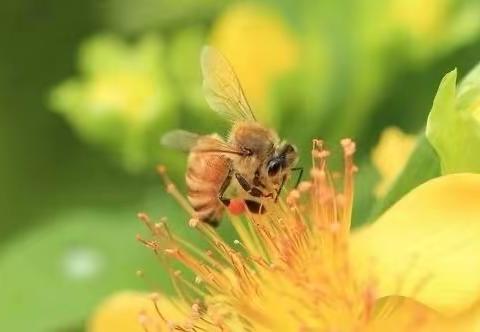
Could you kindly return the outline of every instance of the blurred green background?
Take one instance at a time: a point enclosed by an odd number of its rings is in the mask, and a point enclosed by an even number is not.
[[[479,1],[429,0],[260,1],[242,2],[211,0],[167,0],[39,1],[19,0],[0,3],[0,330],[5,331],[80,331],[97,305],[108,295],[122,289],[152,289],[151,285],[134,276],[137,268],[148,271],[149,279],[165,285],[165,277],[150,253],[135,241],[135,234],[143,230],[135,218],[136,212],[145,211],[155,217],[168,216],[172,228],[194,241],[201,241],[185,226],[186,216],[164,192],[153,167],[160,162],[167,165],[171,175],[182,189],[185,156],[163,149],[159,144],[160,135],[169,129],[182,128],[202,133],[226,132],[228,125],[209,110],[202,96],[199,57],[200,47],[208,42],[220,49],[231,61],[259,118],[299,147],[303,166],[309,167],[309,150],[312,137],[324,138],[333,150],[341,137],[353,137],[358,145],[357,162],[360,166],[354,220],[357,225],[367,221],[381,196],[373,194],[382,178],[370,156],[384,128],[395,126],[414,136],[422,131],[438,85],[444,74],[457,66],[461,78],[480,60],[480,5]],[[229,226],[224,222],[219,231],[230,235]]]

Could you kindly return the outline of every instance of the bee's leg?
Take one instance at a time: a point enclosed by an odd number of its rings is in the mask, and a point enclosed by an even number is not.
[[[292,168],[291,171],[297,171],[299,172],[298,175],[294,189],[295,188],[297,188],[301,180],[304,170],[304,168],[302,167],[294,167],[296,168]]]
[[[230,199],[223,196],[226,190],[231,182],[232,176],[232,171],[230,170],[227,176],[221,186],[219,192],[218,197],[221,202],[226,206],[228,206],[230,202]]]
[[[291,171],[297,171],[299,172],[298,175],[294,188],[297,188],[299,184],[303,174],[303,170],[304,171],[303,167],[294,167],[296,168],[292,168]],[[286,176],[283,176],[281,184],[277,192],[277,194],[275,198],[275,201],[276,203],[282,190],[284,186],[286,180]]]
[[[260,203],[255,201],[246,199],[244,202],[250,212],[256,214],[264,214],[266,211],[265,207]]]
[[[204,222],[215,228],[219,226],[219,220],[215,219],[207,219],[205,220],[201,220]]]
[[[280,185],[275,198],[275,202],[277,202],[280,194],[284,186],[287,176],[285,174],[282,178],[282,181]]]
[[[251,186],[249,182],[239,173],[235,171],[235,176],[242,188],[252,196],[257,197],[273,197],[273,194],[271,193],[266,194],[262,192],[259,188]]]

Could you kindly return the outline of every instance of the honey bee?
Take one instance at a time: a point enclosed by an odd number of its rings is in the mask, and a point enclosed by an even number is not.
[[[226,190],[232,187],[238,197],[243,198],[247,208],[253,213],[263,213],[265,210],[262,204],[262,199],[277,200],[282,188],[293,170],[299,171],[298,182],[304,169],[295,166],[298,160],[298,153],[293,145],[281,140],[275,131],[265,127],[258,123],[246,98],[237,76],[226,58],[213,48],[205,45],[201,54],[201,66],[203,78],[203,90],[208,104],[213,110],[232,122],[232,128],[226,140],[217,134],[207,135],[200,135],[181,130],[175,130],[165,134],[162,138],[163,145],[189,152],[186,175],[186,182],[188,189],[188,199],[199,219],[214,226],[218,225],[225,207],[229,205],[230,198],[225,197]]]

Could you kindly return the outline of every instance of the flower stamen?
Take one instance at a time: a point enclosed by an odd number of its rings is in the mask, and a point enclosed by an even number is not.
[[[349,138],[341,141],[343,149],[344,165],[343,175],[330,173],[326,164],[330,153],[320,140],[313,140],[311,179],[300,183],[297,189],[293,189],[275,204],[267,200],[263,202],[268,212],[263,215],[254,215],[246,211],[246,222],[239,217],[230,215],[231,222],[239,237],[229,246],[212,227],[198,220],[188,202],[179,192],[167,175],[165,167],[159,166],[157,170],[162,178],[167,190],[190,215],[189,225],[203,235],[211,248],[206,252],[191,247],[183,240],[170,235],[162,222],[157,229],[143,213],[139,217],[153,236],[153,240],[138,239],[157,254],[182,263],[196,275],[193,283],[174,273],[175,284],[180,297],[192,307],[185,324],[174,326],[178,330],[200,330],[215,326],[228,331],[245,330],[259,331],[274,330],[317,330],[354,328],[359,331],[372,321],[374,288],[357,280],[350,266],[348,242],[353,196],[353,178],[356,168],[353,163],[355,145]],[[188,292],[204,299],[205,310],[200,310]],[[339,178],[343,178],[343,186],[337,186]]]

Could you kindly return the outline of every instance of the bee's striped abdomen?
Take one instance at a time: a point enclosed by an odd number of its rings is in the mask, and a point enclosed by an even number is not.
[[[226,157],[218,153],[204,153],[192,151],[189,157],[186,178],[186,182],[188,189],[188,199],[200,220],[204,221],[216,226],[221,218],[224,208],[223,204],[219,199],[219,194],[223,184],[228,176],[230,168],[230,160]]]

